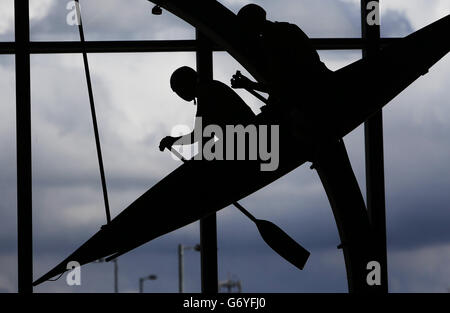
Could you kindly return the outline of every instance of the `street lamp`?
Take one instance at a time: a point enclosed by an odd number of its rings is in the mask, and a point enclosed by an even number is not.
[[[194,246],[184,246],[180,243],[178,246],[178,250],[179,270],[179,293],[183,293],[184,286],[184,250],[192,250],[200,252],[202,247],[198,244]]]
[[[242,289],[240,280],[234,281],[230,279],[228,279],[228,280],[220,282],[219,283],[219,292],[222,286],[223,287],[227,288],[229,294],[230,293],[231,293],[232,288],[235,287],[236,287],[238,291],[236,292],[241,293]]]
[[[144,277],[140,278],[139,281],[139,293],[143,293],[143,285],[144,281],[149,280],[155,280],[157,279],[157,275],[151,274],[153,275],[151,275]]]
[[[162,10],[160,6],[157,5],[153,7],[152,10],[152,14],[155,15],[160,15],[162,14]]]
[[[118,290],[118,261],[116,257],[115,259],[111,260],[114,264],[114,292],[116,293],[120,292]],[[103,258],[101,258],[97,260],[96,259],[95,263],[101,263],[105,262],[105,259]]]

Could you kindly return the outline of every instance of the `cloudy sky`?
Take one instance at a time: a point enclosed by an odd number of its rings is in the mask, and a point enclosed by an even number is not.
[[[449,99],[450,59],[448,55],[433,68],[427,76],[422,77],[387,106],[384,117],[388,258],[390,292],[446,292],[450,285],[450,164],[450,103]],[[81,55],[36,55],[31,58],[32,89],[34,243],[34,276],[38,278],[59,262],[97,231],[105,222],[103,203]],[[160,139],[169,134],[173,126],[180,124],[192,125],[195,108],[172,93],[168,81],[173,70],[182,65],[195,66],[195,55],[191,53],[154,53],[150,54],[93,54],[89,56],[112,213],[114,217],[136,198],[179,165],[166,153],[161,153],[157,148]],[[218,212],[219,280],[230,278],[241,280],[244,292],[347,292],[342,251],[335,248],[340,242],[328,201],[316,173],[304,166],[243,200],[242,204],[259,218],[272,220],[312,252],[305,270],[299,271],[283,260],[265,245],[253,224],[232,206]],[[0,263],[0,292],[16,292],[17,286],[14,57],[0,56]],[[144,0],[81,0],[86,40],[193,39],[194,28],[165,11],[162,16],[151,16],[152,4]],[[177,244],[194,245],[199,241],[198,222],[150,242],[119,259],[119,282],[121,292],[137,292],[139,277],[154,273],[160,279],[145,283],[146,292],[177,292]],[[271,20],[288,21],[298,25],[311,37],[360,37],[359,0],[266,0],[257,2],[265,7]],[[382,36],[404,36],[450,13],[450,2],[445,0],[382,1],[381,10]],[[31,0],[31,40],[78,40],[77,29],[66,24],[67,0]],[[91,264],[82,268],[82,286],[68,287],[64,278],[38,286],[35,292],[112,292],[113,264]],[[361,127],[344,138],[361,188],[365,191],[363,133]],[[200,292],[199,252],[187,251],[185,255],[185,291]],[[244,69],[226,53],[214,53],[214,77],[228,84],[233,72]],[[0,0],[0,42],[13,40],[13,0]],[[320,52],[323,61],[334,70],[361,58],[360,51]],[[250,0],[222,0],[221,2],[235,12]],[[261,104],[248,95],[240,92],[251,108],[257,113]]]

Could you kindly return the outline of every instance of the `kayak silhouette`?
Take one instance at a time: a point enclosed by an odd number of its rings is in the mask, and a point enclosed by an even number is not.
[[[73,253],[51,270],[33,283],[34,287],[66,271],[67,264],[71,261],[76,261],[82,265],[106,257],[112,259],[158,237],[180,228],[232,204],[264,187],[305,163],[310,155],[308,133],[300,133],[294,137],[281,140],[279,167],[273,171],[260,171],[260,161],[243,162],[211,161],[194,161],[184,163],[138,198]],[[313,104],[318,115],[313,118],[324,121],[323,131],[328,134],[329,143],[337,142],[387,104],[427,71],[450,51],[450,40],[446,40],[450,26],[450,15],[443,18],[381,50],[378,54],[370,58],[360,60],[329,74],[320,85],[320,89],[324,91],[325,96],[318,96]],[[218,44],[222,46],[231,54],[259,81],[267,81],[268,77],[251,59],[254,47],[245,45],[245,35],[232,27],[236,16],[216,1],[179,1],[153,1],[198,28]],[[262,113],[255,117],[254,124],[265,124],[268,118]],[[209,14],[201,14],[196,11],[201,4],[203,12],[208,9]],[[300,144],[292,145],[292,140],[297,140]],[[175,189],[177,196],[172,196]]]

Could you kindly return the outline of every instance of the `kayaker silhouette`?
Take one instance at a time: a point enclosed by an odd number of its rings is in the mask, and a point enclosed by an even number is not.
[[[195,143],[201,141],[198,135],[202,135],[203,131],[199,127],[205,128],[209,125],[219,125],[224,131],[227,125],[247,125],[255,116],[253,112],[234,90],[220,81],[214,80],[206,80],[200,81],[197,72],[193,69],[184,65],[173,72],[170,81],[171,87],[174,92],[183,99],[189,102],[194,101],[194,105],[197,105],[197,109],[194,129],[191,133],[178,137],[166,136],[160,141],[159,148],[162,152],[165,148],[169,149],[174,145],[186,145]],[[219,134],[215,134],[218,140],[225,140],[225,130],[220,138]],[[203,144],[212,139],[212,137],[208,139],[203,138]],[[201,117],[201,125],[199,122]]]
[[[267,21],[266,12],[261,6],[250,4],[243,7],[237,14],[238,20],[242,28],[246,30],[253,45],[259,53],[255,55],[258,65],[258,69],[264,73],[269,80],[264,83],[252,81],[238,72],[231,78],[231,87],[261,91],[269,94],[268,104],[261,109],[269,119],[282,125],[287,129],[291,135],[305,138],[304,133],[308,133],[311,140],[307,145],[316,145],[318,140],[325,140],[321,134],[327,122],[319,119],[320,112],[314,104],[324,102],[321,98],[325,96],[322,86],[330,86],[330,71],[320,59],[319,55],[308,37],[298,26],[285,22],[277,22]]]

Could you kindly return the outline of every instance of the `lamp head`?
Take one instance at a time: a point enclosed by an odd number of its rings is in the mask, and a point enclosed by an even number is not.
[[[155,15],[162,15],[162,10],[160,6],[159,5],[155,5],[152,9],[152,14]]]

